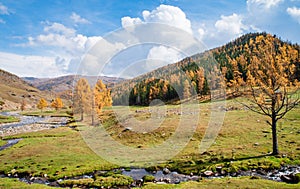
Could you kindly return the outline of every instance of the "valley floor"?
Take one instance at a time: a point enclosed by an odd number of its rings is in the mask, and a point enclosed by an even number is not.
[[[136,149],[146,150],[165,141],[175,133],[181,118],[182,112],[179,106],[168,105],[159,109],[167,108],[164,115],[154,114],[153,110],[143,107],[132,107],[128,110],[123,107],[114,107],[114,111],[119,112],[121,116],[114,114],[112,110],[105,109],[101,118],[102,126],[97,127],[77,122],[58,128],[28,133],[24,133],[2,137],[0,145],[5,144],[8,139],[23,138],[18,143],[7,149],[0,151],[0,171],[1,177],[6,177],[0,179],[0,188],[48,188],[44,185],[29,185],[9,177],[36,179],[46,180],[53,183],[53,186],[83,186],[106,187],[128,185],[133,182],[132,178],[123,175],[117,172],[108,172],[115,169],[130,167],[126,161],[122,164],[116,164],[109,161],[88,146],[89,142],[83,136],[84,132],[92,128],[105,128],[110,137],[121,144]],[[166,169],[188,175],[203,175],[206,170],[211,174],[215,174],[219,171],[230,174],[242,171],[256,170],[266,171],[275,170],[286,165],[300,165],[300,131],[299,106],[289,113],[279,122],[278,131],[279,147],[281,154],[275,157],[269,155],[272,145],[271,130],[266,123],[266,118],[246,110],[234,100],[229,100],[225,107],[219,107],[225,111],[224,122],[215,140],[205,153],[201,154],[199,147],[208,124],[211,120],[211,103],[204,103],[199,105],[200,120],[188,144],[172,158],[157,164],[150,164],[146,161],[135,165],[145,167],[149,172]],[[145,183],[143,188],[269,188],[299,188],[300,184],[290,184],[262,179],[251,179],[247,177],[212,179],[201,178],[197,181],[183,182],[179,184]],[[135,126],[132,121],[137,119],[140,123],[151,119],[151,115],[160,117],[159,127],[146,130],[142,132],[134,132]],[[194,117],[196,112],[192,104],[188,109],[189,115]],[[77,176],[94,173],[95,177],[91,178],[82,178]]]

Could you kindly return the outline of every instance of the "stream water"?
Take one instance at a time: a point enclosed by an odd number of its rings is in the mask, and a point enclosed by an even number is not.
[[[132,177],[135,181],[139,181],[138,180],[142,181],[143,177],[147,175],[151,175],[155,177],[155,181],[157,182],[161,182],[168,183],[177,184],[181,182],[192,181],[196,181],[201,177],[199,176],[192,176],[188,175],[180,174],[176,172],[166,171],[168,172],[160,171],[156,171],[151,173],[147,171],[144,169],[132,169],[128,171],[124,170],[122,170],[122,174],[128,176]]]
[[[196,176],[180,174],[176,172],[171,172],[171,171],[167,173],[164,171],[149,172],[142,168],[134,169],[129,170],[121,169],[122,174],[133,178],[135,182],[127,187],[136,187],[141,186],[141,183],[143,183],[143,177],[147,175],[151,175],[155,177],[155,183],[167,183],[178,184],[182,182],[191,181],[195,181],[199,180],[202,176]],[[244,171],[232,174],[207,176],[206,178],[210,179],[214,179],[228,177],[252,176],[257,176],[261,178],[276,181],[282,181],[281,178],[282,175],[286,175],[295,174],[300,172],[300,166],[284,166],[277,170],[273,170],[268,172],[265,172],[260,170],[256,170]],[[62,187],[58,184],[64,180],[77,180],[87,178],[94,178],[96,173],[95,171],[94,173],[78,176],[71,178],[60,179],[56,181],[51,182],[44,177],[33,177],[27,176],[23,177],[19,177],[19,180],[30,184],[35,183],[43,184],[56,187]],[[119,173],[120,169],[117,169],[115,171]],[[0,175],[2,177],[8,177],[4,175]],[[107,171],[101,171],[103,173]]]
[[[21,140],[23,139],[10,139],[12,140],[7,140],[7,143],[5,145],[1,146],[0,147],[0,151],[1,151],[12,146],[16,144]]]
[[[54,119],[48,116],[25,116],[21,115],[17,112],[0,112],[0,115],[9,116],[13,116],[19,118],[20,120],[19,122],[7,123],[0,124],[0,136],[7,135],[16,134],[24,132],[36,131],[39,130],[53,128],[58,127],[62,125],[66,125],[67,121],[67,118],[60,117],[56,119]],[[0,146],[0,151],[1,151],[14,145],[18,143],[18,142],[23,139],[12,139],[7,141],[6,145]]]
[[[38,116],[24,116],[19,114],[15,112],[0,112],[1,115],[8,116],[12,116],[17,117],[21,120],[18,122],[9,123],[1,124],[1,125],[0,129],[4,129],[18,127],[31,124],[38,123],[43,121],[47,118],[46,117]]]

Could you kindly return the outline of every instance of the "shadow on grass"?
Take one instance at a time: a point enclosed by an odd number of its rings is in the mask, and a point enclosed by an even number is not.
[[[270,154],[264,154],[256,156],[254,156],[244,157],[231,159],[230,161],[240,161],[247,160],[258,159],[266,157],[274,156],[275,157],[273,154],[269,153]]]

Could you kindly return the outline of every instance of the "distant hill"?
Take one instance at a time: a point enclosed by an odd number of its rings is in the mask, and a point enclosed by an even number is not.
[[[68,90],[72,90],[73,88],[74,82],[75,84],[78,79],[79,78],[86,78],[89,82],[93,86],[99,78],[100,79],[106,84],[110,84],[108,85],[122,81],[123,79],[118,78],[114,77],[100,76],[86,76],[66,75],[68,76],[64,76],[53,78],[44,78],[24,77],[23,79],[30,84],[35,87],[42,91],[50,91],[56,93],[60,93]]]
[[[160,99],[164,101],[172,101],[184,96],[193,91],[194,91],[200,96],[210,94],[210,88],[216,88],[220,85],[231,87],[239,83],[244,83],[247,79],[247,68],[251,61],[252,56],[264,56],[262,49],[266,48],[266,44],[273,44],[276,53],[284,53],[286,57],[296,68],[295,72],[291,78],[300,80],[300,45],[283,41],[275,35],[264,33],[250,33],[242,36],[223,46],[216,48],[185,58],[178,62],[162,67],[138,77],[118,83],[112,89],[112,96],[114,105],[120,105],[128,103],[132,105],[149,105],[152,99]],[[225,78],[225,84],[221,83],[222,78]],[[296,51],[297,58],[293,57]],[[189,86],[187,81],[192,81]],[[192,85],[196,90],[191,90]],[[212,86],[207,86],[209,82]],[[216,73],[222,74],[217,76]],[[217,72],[212,70],[220,70]]]
[[[32,86],[28,83],[17,76],[1,69],[0,70],[0,109],[4,110],[7,109],[15,109],[19,108],[23,100],[25,103],[27,108],[29,108],[35,105],[38,100],[43,96],[46,94],[42,94],[40,90]]]

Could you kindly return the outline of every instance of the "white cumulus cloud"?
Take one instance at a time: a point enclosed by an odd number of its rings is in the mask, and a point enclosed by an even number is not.
[[[251,25],[247,24],[246,23],[245,17],[246,16],[234,13],[230,15],[221,15],[219,19],[214,22],[213,24],[209,23],[210,24],[202,24],[198,27],[197,34],[198,39],[199,39],[203,42],[210,48],[217,46],[223,45],[229,41],[241,36],[241,35],[250,31],[258,31],[256,30],[258,29]]]
[[[121,19],[123,28],[124,27],[129,26],[135,25],[133,24],[148,23],[157,23],[170,25],[170,26],[179,28],[190,33],[192,33],[191,23],[189,19],[187,18],[185,13],[178,7],[173,6],[169,5],[163,5],[163,4],[151,11],[145,10],[142,12],[143,18],[133,18],[126,16]]]
[[[294,7],[288,7],[287,10],[286,10],[289,15],[295,19],[300,23],[300,8]]]
[[[132,18],[127,16],[122,18],[121,19],[121,23],[123,28],[135,25],[136,24],[141,24],[142,22],[143,21],[139,18]]]
[[[45,33],[34,37],[29,37],[29,43],[27,43],[31,46],[40,46],[57,47],[66,54],[68,54],[74,56],[78,55],[79,53],[83,53],[87,50],[98,41],[102,37],[93,36],[95,37],[88,37],[81,34],[77,34],[75,30],[73,28],[69,28],[59,23],[47,23],[47,24],[44,28]]]
[[[19,55],[17,54],[0,52],[0,67],[5,70],[13,73],[23,77],[25,76],[46,77],[52,77],[60,75],[64,75],[60,68],[56,63],[54,57],[41,56],[37,56]],[[16,63],[18,63],[17,67]]]
[[[143,17],[146,22],[154,22],[172,25],[172,26],[177,27],[190,33],[192,33],[191,24],[190,20],[188,19],[187,18],[185,13],[178,7],[167,5],[160,5],[160,6],[150,12],[146,10],[144,11],[143,12]]]
[[[184,57],[181,53],[174,49],[179,49],[185,53],[187,53],[185,56],[191,55],[203,50],[202,45],[201,47],[196,43],[194,38],[192,29],[191,22],[186,15],[180,8],[175,6],[167,5],[163,4],[152,10],[144,10],[142,13],[142,17],[135,17],[135,18],[126,16],[121,19],[122,27],[130,31],[135,38],[131,38],[127,39],[132,43],[146,42],[156,44],[164,44],[162,45],[156,45],[151,48],[144,59],[144,63],[140,62],[141,65],[145,65],[142,70],[142,72],[147,72],[164,65],[177,62]],[[145,27],[141,26],[136,26],[139,24],[145,24]],[[138,65],[134,67],[138,69]],[[132,56],[136,56],[133,53]],[[129,27],[134,26],[136,27]]]
[[[160,45],[162,46],[156,46],[150,49],[147,57],[146,68],[147,66],[146,70],[149,71],[153,70],[166,65],[169,64],[175,63],[183,59],[184,58],[183,54],[173,48],[168,47],[164,46]]]
[[[231,36],[240,35],[246,27],[245,26],[242,22],[242,16],[234,13],[235,14],[229,15],[231,16],[226,16],[222,15],[220,20],[216,21],[215,26],[218,31],[221,32],[225,33]]]
[[[67,27],[62,24],[58,23],[48,23],[44,27],[44,33],[39,35],[28,38],[28,42],[25,46],[37,47],[46,48],[51,57],[53,57],[56,65],[60,67],[61,71],[66,72],[66,73],[71,71],[74,72],[74,67],[78,67],[82,56],[93,46],[100,40],[103,38],[99,36],[94,36],[88,37],[81,34],[77,34],[76,30]]]
[[[91,22],[87,20],[88,19],[83,18],[79,15],[74,12],[73,12],[70,17],[71,20],[76,24],[88,24]]]
[[[179,52],[176,50],[172,48],[163,46],[162,45],[160,46],[156,46],[150,49],[148,54],[147,59],[162,60],[169,63],[175,63],[182,59],[183,59],[183,55]]]

